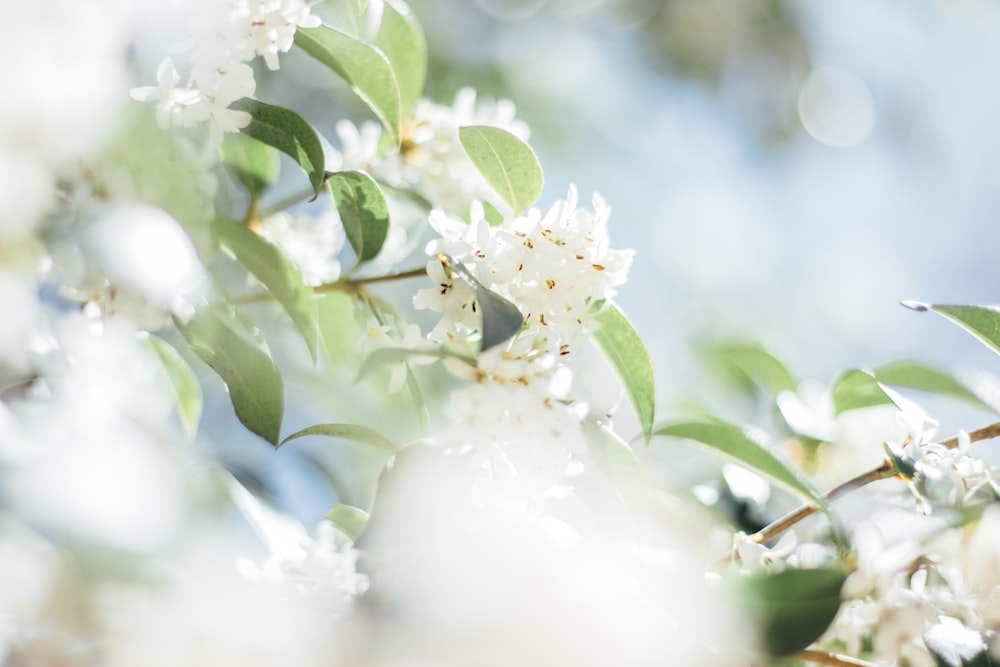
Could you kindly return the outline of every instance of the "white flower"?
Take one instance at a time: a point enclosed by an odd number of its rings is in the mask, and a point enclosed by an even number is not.
[[[141,204],[119,204],[95,209],[86,214],[65,237],[52,242],[52,251],[56,261],[52,274],[61,293],[67,298],[94,305],[96,313],[108,317],[120,315],[129,319],[139,328],[153,330],[165,325],[171,314],[184,318],[189,317],[205,276],[204,269],[191,240],[177,221],[161,209]]]
[[[358,572],[356,566],[359,552],[349,545],[338,546],[336,530],[329,522],[317,524],[315,539],[305,537],[299,541],[300,555],[290,555],[272,554],[259,568],[248,560],[239,561],[240,571],[251,580],[264,581],[277,585],[290,587],[302,595],[316,597],[326,603],[332,612],[341,615],[345,614],[351,601],[368,590],[370,583],[368,576]]]
[[[379,144],[382,129],[370,122],[356,128],[347,121],[341,121],[336,127],[343,151],[333,159],[343,169],[360,169],[371,172],[376,178],[397,187],[413,188],[430,201],[450,212],[465,211],[473,200],[487,200],[498,206],[504,206],[467,156],[459,140],[458,128],[467,125],[488,125],[504,129],[524,140],[528,140],[529,130],[523,122],[516,120],[514,104],[507,99],[495,102],[477,101],[476,90],[465,88],[458,92],[452,106],[438,105],[426,99],[418,100],[408,124],[403,128],[402,144],[397,151],[380,156]]]
[[[581,426],[581,406],[567,406],[549,396],[542,388],[517,384],[502,384],[488,380],[471,384],[452,395],[452,403],[458,420],[439,437],[452,452],[466,456],[476,473],[473,491],[475,504],[508,517],[537,516],[547,499],[564,494],[568,477],[579,467],[573,465],[574,456],[583,452],[585,447]]]
[[[326,611],[336,617],[345,616],[354,597],[363,594],[369,587],[368,577],[356,571],[356,562],[359,554],[348,544],[338,545],[336,532],[332,524],[324,522],[317,526],[315,539],[311,538],[302,524],[294,518],[276,511],[254,496],[234,478],[226,476],[231,497],[269,552],[267,560],[259,567],[248,559],[242,558],[236,563],[238,571],[250,580],[268,582],[314,600],[325,607]]]
[[[318,218],[305,215],[296,215],[280,212],[266,218],[261,223],[261,234],[280,248],[286,258],[298,268],[306,284],[312,286],[336,281],[340,277],[342,268],[338,256],[344,246],[346,236],[335,208],[331,205]]]
[[[922,511],[928,514],[933,506],[945,506],[958,507],[978,501],[997,499],[993,472],[986,462],[969,454],[970,438],[963,430],[958,437],[958,446],[950,448],[938,443],[911,439],[899,449],[913,462],[915,472],[910,488],[914,493]]]
[[[606,227],[610,209],[601,197],[594,195],[594,212],[577,208],[577,190],[571,186],[566,200],[558,201],[544,216],[535,208],[522,217],[509,219],[498,227],[490,227],[483,218],[481,206],[473,206],[471,222],[467,225],[440,212],[432,213],[431,222],[443,238],[428,245],[428,252],[445,254],[466,265],[482,284],[515,304],[525,318],[527,335],[535,336],[535,346],[559,357],[566,357],[573,345],[595,326],[595,318],[600,304],[615,295],[615,288],[625,282],[634,251],[610,250]],[[437,339],[444,341],[466,336],[479,326],[474,297],[470,289],[452,289],[462,281],[449,279],[442,267],[434,267],[432,261],[427,270],[442,287],[436,299],[427,290],[415,300],[415,307],[433,309],[445,315],[433,331]]]
[[[474,290],[469,284],[459,277],[451,273],[449,268],[439,259],[433,259],[427,263],[426,270],[431,281],[435,283],[435,287],[420,289],[414,297],[413,302],[415,308],[431,310],[442,314],[442,318],[428,336],[430,340],[443,343],[448,343],[465,336],[479,328],[481,320],[477,314]]]
[[[269,69],[273,71],[279,69],[278,54],[289,51],[293,44],[295,31],[299,27],[315,27],[321,25],[321,18],[312,14],[310,6],[302,0],[249,0],[250,13],[249,17],[250,37],[256,54],[263,57]]]
[[[172,59],[168,57],[163,60],[159,66],[157,73],[157,87],[141,87],[133,88],[130,92],[131,97],[138,101],[155,101],[157,105],[156,115],[158,124],[162,129],[166,129],[175,124],[183,126],[190,125],[192,120],[189,111],[191,107],[201,101],[201,93],[197,90],[179,86],[181,78],[176,69]]]
[[[785,533],[774,547],[768,547],[760,542],[749,538],[745,532],[740,531],[735,534],[733,539],[735,552],[739,559],[741,572],[750,572],[764,570],[781,571],[785,566],[785,560],[793,553],[797,546],[797,539],[793,531]]]
[[[270,70],[279,69],[278,55],[291,49],[297,27],[317,27],[321,22],[304,0],[209,0],[198,5],[198,11],[192,21],[192,43],[189,56],[190,76],[183,88],[179,85],[182,79],[171,58],[164,59],[158,70],[156,87],[139,87],[132,90],[131,96],[138,101],[157,101],[157,121],[164,127],[170,124],[187,126],[211,120],[209,142],[218,144],[225,133],[237,131],[247,126],[251,119],[249,113],[229,108],[237,100],[254,95],[256,86],[253,71],[246,63],[258,55],[263,57]]]

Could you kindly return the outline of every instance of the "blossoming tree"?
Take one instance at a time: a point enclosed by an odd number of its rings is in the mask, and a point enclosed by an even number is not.
[[[912,360],[843,373],[829,388],[801,384],[769,350],[743,342],[713,346],[713,360],[754,390],[758,419],[739,424],[715,418],[657,420],[653,370],[642,340],[614,299],[627,279],[634,251],[614,248],[612,207],[598,194],[584,199],[570,183],[565,198],[542,202],[543,171],[511,101],[486,101],[466,87],[449,106],[423,98],[427,48],[419,20],[402,0],[308,4],[301,0],[214,0],[195,4],[155,69],[156,85],[134,86],[126,104],[123,51],[132,19],[115,4],[46,0],[39,12],[60,17],[81,58],[50,64],[82,102],[53,122],[34,113],[46,87],[25,86],[22,104],[0,114],[0,167],[11,189],[0,192],[0,481],[0,658],[8,665],[414,665],[686,665],[813,664],[988,665],[1000,657],[996,473],[973,444],[1000,434],[994,425],[944,438],[909,392],[931,392],[997,412],[989,395],[941,370]],[[306,441],[323,450],[335,503],[308,529],[248,474],[202,445],[220,437],[201,424],[203,404],[218,395],[246,431],[277,449],[276,458]],[[325,137],[296,109],[297,99],[258,94],[257,79],[284,80],[291,51],[368,109],[373,120],[357,125],[341,119]],[[1000,308],[906,303],[912,310],[938,312],[1000,353]],[[697,451],[710,454],[712,479],[676,485],[656,473]],[[280,161],[294,168],[298,192],[277,196]],[[622,402],[604,404],[600,385],[620,386]],[[77,26],[101,26],[103,39],[85,38]],[[117,120],[101,124],[109,104]]]

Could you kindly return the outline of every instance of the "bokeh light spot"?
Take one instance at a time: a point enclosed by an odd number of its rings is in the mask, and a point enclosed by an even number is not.
[[[834,147],[850,147],[862,144],[870,135],[875,125],[876,113],[874,102],[869,88],[858,76],[847,70],[831,67],[822,67],[814,70],[803,84],[798,97],[798,113],[803,126],[810,135],[823,144]]]

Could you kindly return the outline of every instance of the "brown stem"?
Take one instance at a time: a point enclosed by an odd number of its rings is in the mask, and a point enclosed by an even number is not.
[[[973,442],[1000,437],[1000,422],[969,432],[970,441]],[[939,443],[949,448],[954,448],[958,446],[958,439],[957,436]]]
[[[426,275],[426,268],[423,267],[398,273],[367,278],[362,278],[344,281],[349,287],[355,287],[379,283],[420,277]],[[337,291],[338,288],[332,287],[335,283],[331,283],[317,286],[314,292]]]
[[[817,508],[811,505],[804,505],[781,517],[759,531],[747,537],[748,541],[761,543],[769,541],[780,535],[793,526],[816,512]],[[885,460],[880,466],[855,477],[841,484],[824,494],[825,501],[833,501],[856,489],[876,481],[894,476],[896,472],[891,462]],[[715,563],[716,567],[723,565],[731,560],[735,556],[735,547]]]
[[[316,286],[313,290],[314,295],[332,292],[354,292],[363,286],[380,283],[420,277],[426,275],[426,268],[417,268],[393,274],[366,278],[340,280]],[[249,294],[236,297],[231,301],[236,305],[243,305],[268,301],[274,297],[268,292]]]
[[[816,664],[846,667],[877,667],[872,663],[850,657],[813,650],[804,650],[790,656],[792,658]]]

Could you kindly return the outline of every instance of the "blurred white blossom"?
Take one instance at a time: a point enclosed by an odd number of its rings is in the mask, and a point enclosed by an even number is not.
[[[340,277],[342,268],[338,258],[346,239],[336,208],[330,205],[317,217],[278,212],[261,220],[261,234],[280,248],[283,255],[299,269],[306,284],[312,286],[336,281]]]
[[[342,149],[331,156],[333,164],[340,169],[357,169],[370,172],[375,178],[395,187],[411,187],[433,204],[453,213],[464,213],[473,200],[487,200],[499,206],[503,206],[466,154],[459,140],[458,127],[470,125],[488,125],[501,128],[526,141],[530,133],[526,124],[516,118],[516,107],[510,100],[493,101],[477,99],[477,92],[471,88],[463,88],[457,94],[451,106],[437,104],[427,99],[419,99],[408,122],[404,127],[401,147],[380,155],[381,128],[373,123],[366,123],[357,128],[347,121],[341,121],[336,128]]]
[[[300,27],[317,27],[321,18],[311,13],[310,5],[303,0],[211,0],[197,5],[191,21],[191,41],[174,49],[184,55],[186,62],[180,74],[172,57],[162,60],[157,72],[157,85],[133,88],[131,96],[138,101],[156,102],[158,122],[165,129],[171,125],[184,127],[210,121],[210,143],[218,144],[225,132],[236,132],[250,123],[249,113],[230,108],[235,101],[255,95],[256,86],[253,71],[246,63],[257,56],[263,57],[269,69],[279,69],[278,54],[286,52],[292,47],[295,30]]]
[[[152,330],[163,326],[172,314],[184,319],[191,316],[205,273],[192,241],[180,224],[162,209],[140,204],[118,204],[99,208],[77,220],[66,234],[51,243],[54,258],[53,279],[62,295],[73,300],[93,304],[103,316],[120,315],[130,319],[137,327]]]
[[[568,406],[553,398],[542,388],[487,381],[473,383],[453,394],[451,400],[457,420],[438,436],[450,451],[463,456],[475,474],[471,501],[476,505],[512,518],[538,516],[548,499],[566,494],[572,475],[579,470],[579,463],[574,464],[574,456],[582,453],[586,448],[581,425],[587,407],[580,405]]]

